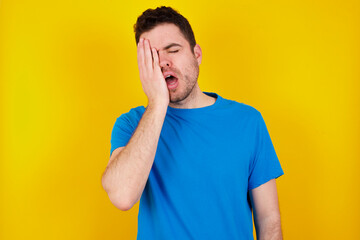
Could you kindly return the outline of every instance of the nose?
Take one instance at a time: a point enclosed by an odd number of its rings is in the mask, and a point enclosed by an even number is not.
[[[171,67],[172,63],[171,65],[171,61],[166,54],[164,54],[159,51],[159,64],[161,68],[161,69]]]

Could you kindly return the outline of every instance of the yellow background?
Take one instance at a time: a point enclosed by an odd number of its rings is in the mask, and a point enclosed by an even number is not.
[[[161,5],[169,5],[180,11],[192,24],[196,39],[204,51],[199,80],[201,90],[216,92],[224,97],[248,104],[258,109],[263,115],[285,174],[277,180],[284,239],[359,239],[360,209],[359,165],[360,121],[359,73],[360,55],[360,3],[354,0],[334,1],[156,1],[132,1],[42,1],[18,1],[2,0],[0,4],[0,115],[1,132],[0,165],[0,239],[136,239],[138,205],[126,212],[120,211],[111,204],[101,185],[101,176],[109,159],[111,131],[117,117],[133,107],[147,104],[138,76],[133,25],[143,10]]]

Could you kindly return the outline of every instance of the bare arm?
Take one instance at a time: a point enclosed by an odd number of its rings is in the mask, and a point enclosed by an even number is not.
[[[282,235],[281,226],[280,215],[276,185],[276,181],[277,180],[273,179],[250,191],[250,197],[253,208],[254,213],[254,217],[257,239],[260,240],[283,240]]]
[[[154,107],[148,106],[137,128],[129,142],[118,154],[114,156],[115,152],[111,156],[109,163],[103,175],[102,182],[104,188],[108,194],[111,201],[115,206],[122,210],[129,210],[138,200],[142,193],[149,175],[154,159],[159,137],[166,112],[166,108]]]
[[[159,60],[156,50],[150,48],[150,43],[147,41],[140,40],[138,47],[138,62],[140,77],[144,91],[148,98],[149,103],[136,129],[128,143],[125,147],[114,150],[102,178],[102,184],[112,203],[118,208],[122,210],[128,210],[139,200],[146,184],[154,159],[160,134],[165,117],[167,108],[169,101],[169,94],[164,77],[159,66]]]

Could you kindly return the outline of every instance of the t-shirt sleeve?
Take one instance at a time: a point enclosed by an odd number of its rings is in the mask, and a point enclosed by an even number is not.
[[[131,137],[135,129],[129,118],[127,113],[125,113],[116,119],[116,120],[112,130],[111,137],[111,145],[110,156],[115,149],[119,147],[123,147],[127,144]]]
[[[250,171],[248,185],[248,190],[253,189],[267,182],[272,179],[278,178],[280,176],[284,174],[273,145],[270,136],[263,118],[260,112],[258,118],[257,116],[256,125],[255,152],[253,160],[250,166]]]

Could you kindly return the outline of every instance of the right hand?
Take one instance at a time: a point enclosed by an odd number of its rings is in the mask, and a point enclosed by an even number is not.
[[[159,64],[159,58],[156,48],[151,48],[149,39],[144,39],[140,38],[137,49],[137,56],[140,78],[142,85],[144,91],[147,96],[150,105],[155,104],[161,104],[168,105],[170,100],[168,88],[160,67]]]

